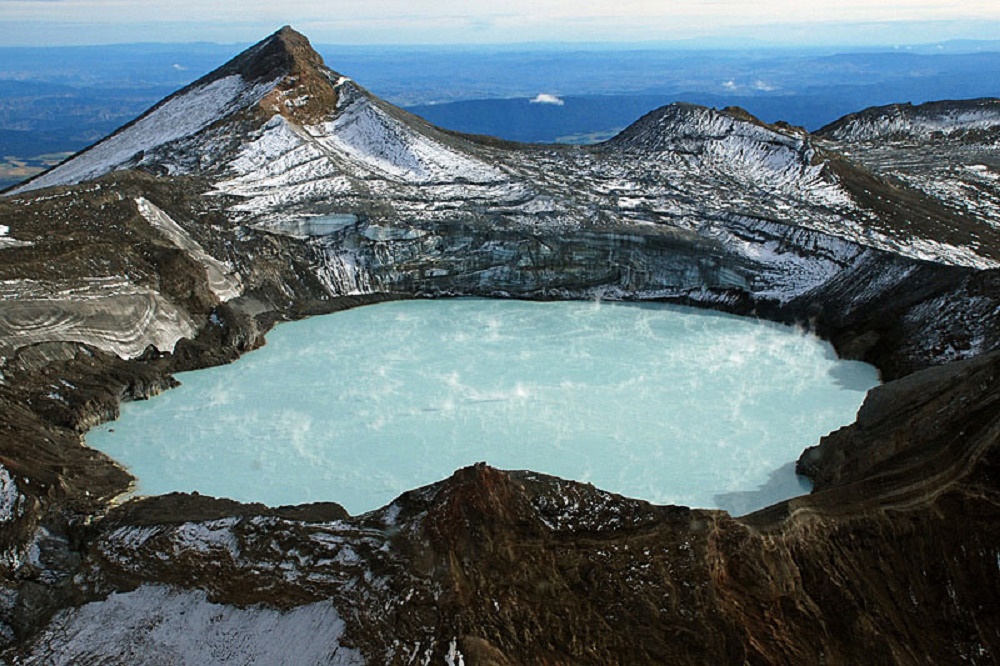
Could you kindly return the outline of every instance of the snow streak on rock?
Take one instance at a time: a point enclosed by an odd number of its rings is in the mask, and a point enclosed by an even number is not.
[[[21,507],[22,497],[13,478],[5,467],[0,466],[0,524],[6,523],[18,517]]]
[[[487,182],[501,179],[501,174],[496,169],[470,156],[449,148],[438,142],[415,131],[380,108],[350,83],[340,86],[340,108],[336,119],[308,130],[324,146],[329,147],[363,169],[378,172],[394,179],[418,182],[452,180],[460,177],[473,182]]]
[[[180,249],[188,253],[191,257],[204,266],[210,290],[223,302],[239,296],[242,292],[242,286],[239,277],[232,268],[208,254],[186,231],[163,211],[144,198],[139,197],[136,201],[140,213],[172,243]]]
[[[28,242],[20,241],[9,236],[10,228],[8,225],[0,225],[0,249],[31,245]]]

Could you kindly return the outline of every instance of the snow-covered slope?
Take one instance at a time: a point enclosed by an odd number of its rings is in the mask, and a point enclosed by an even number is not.
[[[349,78],[328,69],[302,36],[285,28],[93,148],[23,186],[20,191],[92,177],[123,166],[139,165],[157,174],[188,173],[203,179],[207,195],[221,201],[230,223],[299,236],[337,232],[351,248],[325,252],[318,276],[326,284],[350,284],[349,291],[373,289],[380,283],[362,249],[373,243],[434,238],[440,225],[472,225],[568,235],[627,226],[715,244],[754,271],[737,279],[761,295],[786,300],[820,285],[867,247],[933,262],[980,268],[1000,266],[1000,253],[975,224],[967,224],[917,189],[903,190],[845,159],[826,143],[795,127],[765,124],[740,109],[717,110],[688,104],[673,104],[651,112],[609,142],[591,147],[517,146],[444,132],[374,97]],[[896,111],[891,124],[905,121],[907,127],[981,127],[997,111],[991,102],[962,107]],[[883,128],[882,114],[867,111],[843,126],[868,128]],[[219,278],[226,268],[198,249],[196,258]],[[235,285],[216,284],[223,299],[239,292]],[[383,268],[393,255],[384,249],[374,253]],[[150,221],[170,219],[143,208]],[[174,227],[161,225],[169,238],[178,238]]]
[[[49,186],[74,184],[118,169],[136,165],[141,162],[146,152],[192,135],[235,112],[258,103],[273,89],[276,81],[254,83],[246,81],[239,75],[234,74],[187,89],[161,103],[134,122],[56,167],[15,189],[15,194]]]
[[[59,614],[37,639],[31,653],[20,663],[50,665],[143,663],[227,666],[317,665],[350,666],[365,664],[359,651],[340,645],[339,640],[344,630],[344,623],[330,603],[320,602],[301,606],[285,612],[259,606],[244,608],[210,603],[204,592],[175,589],[157,585],[147,585],[130,592],[110,595],[105,601],[93,602]]]
[[[340,91],[338,112],[335,118],[318,126],[308,127],[307,131],[322,146],[341,156],[358,168],[382,173],[390,178],[412,182],[453,181],[461,178],[473,182],[494,181],[502,176],[497,170],[471,155],[451,148],[415,130],[391,115],[360,90],[349,80],[342,80],[338,87]]]
[[[819,130],[817,134],[836,141],[868,141],[884,138],[900,139],[905,138],[916,139],[927,138],[934,134],[945,135],[976,130],[986,130],[1000,127],[1000,99],[986,98],[973,100],[932,102],[916,106],[909,104],[897,104],[867,109],[847,116]]]
[[[728,112],[687,104],[672,104],[652,112],[635,123],[608,143],[638,154],[659,153],[666,159],[676,155],[693,156],[692,165],[743,181],[749,187],[796,194],[818,204],[840,207],[852,207],[851,199],[838,185],[835,178],[824,171],[825,162],[814,147],[805,132],[766,126],[744,112],[737,110]]]
[[[1000,99],[933,102],[917,106],[903,105],[871,108],[848,116],[820,130],[821,142],[826,147],[867,168],[891,184],[873,192],[872,181],[859,189],[873,193],[879,201],[887,203],[899,198],[901,184],[920,193],[937,209],[938,215],[924,214],[911,220],[910,253],[926,259],[986,268],[996,267],[995,249],[1000,243]],[[952,218],[946,223],[932,228],[922,228],[924,220],[933,220],[938,217]],[[870,222],[867,226],[883,236],[892,234]]]
[[[254,134],[224,166],[225,179],[216,182],[216,193],[239,196],[244,200],[232,208],[235,213],[251,213],[259,222],[261,217],[284,218],[287,211],[304,202],[354,208],[370,206],[374,193],[386,200],[392,200],[391,190],[416,187],[432,188],[443,183],[464,185],[473,188],[504,182],[509,178],[500,170],[473,153],[460,150],[407,124],[348,79],[342,77],[333,84],[338,94],[338,105],[327,121],[314,124],[301,124],[279,115],[274,116]],[[359,204],[359,197],[369,203]]]

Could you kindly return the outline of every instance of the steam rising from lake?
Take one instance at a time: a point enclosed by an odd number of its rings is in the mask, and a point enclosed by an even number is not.
[[[576,302],[544,303],[464,299],[388,303],[281,325],[268,335],[268,344],[231,365],[179,375],[182,386],[146,402],[123,405],[121,420],[90,431],[87,442],[131,467],[143,494],[190,491],[276,505],[335,500],[355,514],[385,505],[403,491],[442,479],[459,467],[483,460],[499,468],[528,469],[592,483],[603,489],[656,502],[723,508],[739,514],[809,490],[789,464],[824,434],[852,421],[866,391],[878,382],[872,366],[837,360],[829,345],[793,329],[720,314],[667,306]]]

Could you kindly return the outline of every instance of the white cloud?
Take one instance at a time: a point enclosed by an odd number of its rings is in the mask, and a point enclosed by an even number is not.
[[[0,36],[0,45],[51,43],[101,43],[127,41],[188,41],[255,42],[287,22],[319,43],[370,44],[379,43],[514,43],[540,41],[610,41],[691,39],[709,36],[731,38],[738,44],[748,38],[814,44],[818,41],[848,43],[914,39],[884,22],[918,22],[912,33],[921,42],[952,38],[995,38],[1000,11],[998,0],[895,0],[843,0],[835,4],[824,0],[761,0],[752,4],[741,0],[680,0],[668,4],[658,0],[548,0],[510,0],[504,3],[471,3],[466,0],[381,0],[365,3],[331,0],[242,1],[237,16],[227,0],[0,0],[0,24],[8,27]]]
[[[530,103],[537,104],[545,104],[562,106],[564,105],[564,101],[555,95],[544,93],[539,93],[536,97],[530,100]]]

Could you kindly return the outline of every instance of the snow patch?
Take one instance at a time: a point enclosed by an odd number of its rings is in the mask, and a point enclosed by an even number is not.
[[[448,653],[446,656],[446,662],[447,666],[464,666],[465,664],[463,655],[457,648],[457,639],[452,639],[449,645]]]
[[[344,105],[335,120],[307,128],[317,143],[361,167],[394,179],[413,182],[452,180],[460,177],[472,182],[487,182],[503,179],[500,171],[468,155],[465,155],[413,130],[391,116],[362,94],[345,86],[342,96]]]
[[[18,489],[16,483],[6,468],[0,465],[0,524],[9,522],[20,516],[23,508],[22,504],[23,498]]]
[[[915,258],[950,265],[962,266],[982,270],[987,270],[1000,267],[1000,262],[979,255],[971,248],[933,240],[928,238],[913,237],[900,243],[896,249],[901,254]]]
[[[187,550],[192,550],[202,553],[210,553],[222,551],[228,554],[231,560],[236,561],[240,556],[239,542],[231,529],[240,521],[236,516],[222,519],[200,523],[186,523],[177,528],[173,536],[174,552],[178,554]]]
[[[158,536],[164,532],[165,528],[158,526],[129,526],[115,529],[105,539],[108,543],[112,543],[123,550],[130,551],[135,551],[141,549],[149,540]]]
[[[242,608],[208,602],[205,592],[184,590],[156,585],[145,585],[132,592],[113,594],[103,601],[94,602],[59,613],[36,641],[23,663],[61,665],[88,663],[156,663],[214,665],[292,665],[327,664],[346,666],[364,664],[362,654],[339,643],[346,625],[329,602],[318,602],[283,612],[261,606]]]
[[[394,502],[385,510],[383,517],[383,524],[387,527],[395,526],[398,520],[401,510],[401,506]]]

